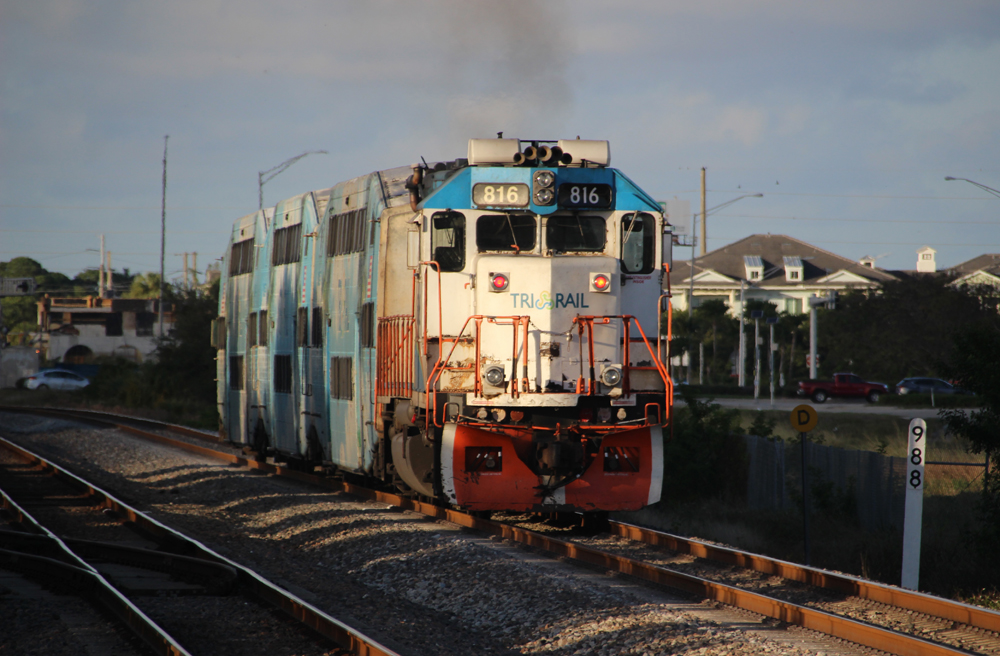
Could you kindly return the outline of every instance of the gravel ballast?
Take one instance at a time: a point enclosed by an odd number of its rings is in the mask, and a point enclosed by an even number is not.
[[[137,507],[252,569],[402,654],[542,654],[560,656],[575,654],[748,654],[864,653],[854,647],[820,639],[806,632],[785,631],[757,617],[669,595],[623,579],[543,557],[496,539],[485,538],[443,522],[435,522],[369,502],[218,462],[137,439],[121,432],[14,413],[0,413],[0,434],[60,463]],[[0,652],[4,632],[0,626]]]

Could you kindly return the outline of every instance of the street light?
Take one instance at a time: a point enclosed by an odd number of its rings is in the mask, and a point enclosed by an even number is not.
[[[755,194],[746,194],[738,197],[709,209],[702,212],[702,238],[701,253],[703,256],[706,252],[707,246],[707,216],[744,198],[753,197],[763,197],[763,193],[757,193]]]
[[[308,151],[285,161],[278,165],[270,169],[258,173],[259,194],[259,209],[262,209],[263,203],[263,198],[262,189],[263,185],[284,171],[297,161],[311,154],[329,154],[324,150],[318,150],[314,151]]]
[[[943,179],[946,181],[965,181],[978,187],[994,195],[995,196],[1000,197],[1000,191],[974,181],[970,180],[966,178],[959,178],[947,176]]]
[[[689,320],[693,318],[693,304],[695,253],[696,239],[695,231],[692,226],[691,253],[689,285],[688,309]],[[702,212],[703,243],[702,244],[702,255],[704,255],[707,238],[705,235],[705,228],[707,216],[744,198],[753,197],[763,197],[762,193],[742,195]],[[687,375],[687,383],[691,384],[690,375],[690,362],[691,354],[689,351],[689,361]],[[742,385],[742,376],[739,383]]]

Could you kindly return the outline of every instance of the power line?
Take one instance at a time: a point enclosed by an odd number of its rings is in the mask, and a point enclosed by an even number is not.
[[[817,243],[830,244],[869,245],[904,246],[924,246],[928,244],[928,241],[916,242],[880,242],[868,240],[862,241],[844,241],[824,239],[813,239],[812,241]],[[986,248],[1000,247],[1000,243],[985,243],[981,242],[969,243],[948,243],[934,242],[934,247],[965,247],[972,246]],[[719,236],[711,237],[712,240],[721,240],[729,243],[747,238],[749,235],[742,235],[737,237],[727,236]]]
[[[716,218],[747,218],[777,220],[810,221],[825,222],[849,222],[882,223],[921,224],[931,224],[940,226],[961,224],[970,225],[996,225],[996,221],[947,221],[896,219],[875,219],[861,218],[857,219],[843,218],[802,217],[790,216],[768,215],[736,215],[724,213],[716,215]]]
[[[7,233],[31,233],[54,234],[135,234],[139,235],[146,234],[159,234],[159,231],[119,231],[97,230],[86,231],[80,230],[19,230],[0,228],[0,232]],[[202,231],[188,230],[176,230],[171,233],[190,234],[203,234],[218,235],[229,234],[231,230]]]
[[[766,196],[792,196],[815,197],[873,199],[885,199],[904,200],[908,199],[927,200],[991,200],[990,198],[979,196],[975,197],[935,196],[914,196],[846,194],[803,193],[785,192],[775,192],[767,191]],[[659,196],[673,195],[687,193],[700,193],[700,189],[690,189],[661,192]],[[707,193],[736,194],[747,191],[742,189],[732,190],[726,190],[708,189]]]
[[[84,206],[62,205],[33,205],[11,204],[0,204],[0,208],[25,209],[46,209],[69,210],[121,210],[136,211],[157,210],[162,209],[158,206]],[[182,210],[213,210],[236,211],[247,213],[255,212],[255,208],[248,208],[244,206],[168,206],[168,209],[173,211]]]

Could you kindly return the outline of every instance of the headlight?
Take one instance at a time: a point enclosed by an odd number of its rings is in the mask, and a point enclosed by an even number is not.
[[[539,170],[533,173],[532,182],[532,197],[535,205],[543,206],[552,205],[555,200],[555,194],[553,188],[555,180],[555,174],[549,170]]]
[[[499,366],[491,366],[486,369],[484,376],[488,384],[495,387],[499,387],[503,385],[505,378],[505,373],[503,368]]]
[[[534,175],[534,181],[538,187],[550,187],[554,184],[555,177],[554,172],[547,170],[539,170]]]
[[[614,387],[620,384],[622,377],[622,370],[617,366],[612,366],[604,369],[601,374],[601,380],[603,384],[609,387]]]
[[[536,205],[548,205],[552,203],[554,198],[554,192],[549,188],[542,188],[534,192],[534,200]]]

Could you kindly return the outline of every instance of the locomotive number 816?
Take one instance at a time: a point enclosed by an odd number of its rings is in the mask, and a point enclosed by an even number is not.
[[[286,200],[236,221],[227,250],[213,343],[218,349],[218,395],[222,433],[231,441],[302,467],[326,466],[384,480],[401,491],[478,511],[580,511],[634,510],[659,500],[663,474],[663,436],[672,415],[672,392],[660,319],[669,282],[671,234],[657,203],[610,165],[609,142],[581,140],[531,141],[470,139],[467,159],[380,171]]]

